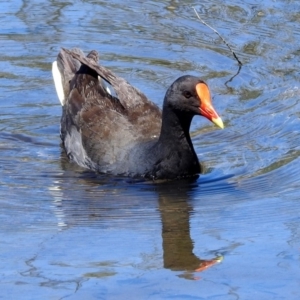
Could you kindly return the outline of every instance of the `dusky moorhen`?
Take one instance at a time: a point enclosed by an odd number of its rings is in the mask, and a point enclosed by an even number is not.
[[[193,116],[202,115],[223,129],[223,122],[213,107],[211,101],[210,91],[206,83],[197,77],[188,75],[178,78],[168,89],[164,99],[162,111],[142,93],[131,85],[125,80],[99,64],[99,54],[93,50],[86,57],[81,50],[76,48],[72,50],[62,49],[52,67],[53,76],[57,93],[63,108],[61,123],[61,138],[68,157],[79,165],[98,172],[133,177],[142,177],[148,179],[172,179],[192,176],[200,173],[201,167],[194,149],[189,132],[190,126]]]

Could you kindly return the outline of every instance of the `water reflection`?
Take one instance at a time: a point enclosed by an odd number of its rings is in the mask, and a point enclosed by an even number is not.
[[[174,271],[180,271],[179,276],[189,279],[196,279],[194,272],[201,272],[221,261],[223,253],[217,253],[208,259],[201,258],[201,254],[194,253],[194,242],[191,237],[190,226],[190,219],[193,214],[193,200],[200,189],[198,175],[190,179],[159,183],[134,181],[124,178],[112,178],[85,170],[70,162],[62,151],[61,162],[63,173],[56,179],[55,184],[48,189],[53,197],[53,211],[56,217],[59,230],[65,230],[72,227],[87,224],[91,227],[95,226],[106,227],[113,222],[114,226],[118,224],[122,227],[134,222],[139,222],[140,217],[161,219],[161,231],[164,268]],[[234,185],[224,182],[223,189],[232,188]],[[74,183],[74,173],[77,177]],[[153,211],[149,215],[149,210]]]
[[[159,210],[162,223],[163,255],[163,262],[165,268],[175,271],[184,271],[188,273],[182,275],[182,277],[191,278],[189,271],[202,271],[220,261],[220,255],[210,260],[204,260],[199,257],[193,252],[194,244],[190,232],[190,217],[193,212],[193,209],[190,196],[193,190],[198,186],[196,178],[192,180],[182,180],[178,182],[166,183],[162,184],[157,187]]]

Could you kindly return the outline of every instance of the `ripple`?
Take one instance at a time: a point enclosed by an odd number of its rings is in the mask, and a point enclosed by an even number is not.
[[[1,3],[2,13],[0,63],[1,67],[0,160],[1,175],[0,180],[2,262],[1,269],[6,281],[2,293],[17,299],[29,294],[37,299],[66,297],[82,299],[96,294],[103,298],[123,298],[125,294],[141,299],[154,295],[158,298],[186,297],[199,298],[199,285],[203,298],[247,297],[255,289],[257,299],[281,298],[292,299],[299,295],[297,260],[299,256],[299,132],[299,36],[300,30],[299,5],[297,1],[268,1],[259,3],[238,0],[228,3],[204,0],[200,3],[173,1],[134,1],[125,3],[115,0],[109,2],[92,0],[67,2],[49,1],[16,1]],[[220,130],[203,118],[194,117],[191,130],[196,152],[206,169],[199,178],[169,182],[147,182],[92,173],[68,162],[60,146],[59,127],[61,111],[51,79],[51,64],[61,46],[82,48],[86,52],[94,48],[101,53],[101,62],[142,90],[161,107],[166,89],[175,78],[187,73],[199,76],[208,82],[212,92],[214,105],[224,120],[225,130]],[[201,23],[194,14],[193,4],[206,22],[218,30],[243,62],[240,73],[232,79],[238,69],[237,63],[226,46],[215,33]],[[223,262],[200,274],[194,272],[201,264],[209,262],[219,255],[225,256]],[[193,280],[201,276],[196,285]]]

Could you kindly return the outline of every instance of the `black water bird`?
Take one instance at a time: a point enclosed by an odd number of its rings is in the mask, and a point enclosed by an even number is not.
[[[206,83],[197,77],[188,75],[178,78],[168,89],[164,99],[162,111],[142,93],[131,85],[125,80],[99,64],[99,54],[93,50],[86,57],[80,49],[67,50],[62,49],[53,65],[52,70],[57,93],[63,108],[61,123],[61,138],[68,157],[79,165],[98,172],[133,177],[142,177],[148,179],[172,179],[192,176],[200,173],[201,167],[193,146],[189,131],[192,118],[196,115],[202,115],[223,129],[223,122],[213,107],[211,101],[210,91]]]

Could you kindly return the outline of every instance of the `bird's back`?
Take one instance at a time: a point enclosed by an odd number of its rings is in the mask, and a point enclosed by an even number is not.
[[[98,64],[99,57],[97,52],[92,50],[87,57],[78,49],[70,51],[62,48],[57,58],[57,67],[61,77],[58,81],[62,82],[63,97],[61,101],[63,108],[63,113],[61,121],[61,136],[68,156],[80,165],[103,172],[109,172],[116,163],[126,159],[132,148],[155,138],[159,135],[161,124],[161,112],[159,108],[147,99],[145,95],[133,87],[129,83]],[[55,82],[58,92],[57,83]]]

